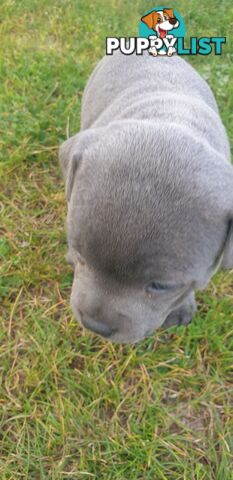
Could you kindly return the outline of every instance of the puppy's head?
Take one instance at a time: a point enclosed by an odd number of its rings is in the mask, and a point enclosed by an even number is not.
[[[183,302],[193,289],[204,287],[214,272],[224,249],[230,219],[233,215],[233,180],[232,167],[206,144],[192,138],[191,134],[173,126],[164,131],[146,122],[129,122],[122,126],[117,123],[103,129],[97,128],[82,132],[64,143],[60,151],[60,159],[66,183],[66,191],[69,204],[67,225],[70,256],[75,266],[75,272],[71,298],[71,304],[75,316],[85,327],[115,342],[129,343],[138,341],[163,324],[169,314]]]
[[[161,11],[153,11],[146,15],[141,18],[141,21],[145,23],[150,29],[152,29],[157,32],[158,36],[162,38],[166,36],[167,32],[175,28],[178,28],[179,24],[179,22],[175,16],[174,13],[173,9],[165,9]]]

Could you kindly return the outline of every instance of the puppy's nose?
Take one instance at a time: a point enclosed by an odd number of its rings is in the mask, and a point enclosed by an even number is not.
[[[178,20],[174,17],[175,18],[169,18],[169,22],[173,25],[175,25],[177,21]]]
[[[82,319],[82,323],[84,327],[104,337],[110,337],[115,330],[109,326],[103,323],[98,321],[98,322],[89,317],[85,315],[85,317],[83,314]]]

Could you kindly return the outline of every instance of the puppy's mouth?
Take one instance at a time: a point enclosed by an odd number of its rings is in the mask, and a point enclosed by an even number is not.
[[[158,26],[159,37],[163,39],[164,38],[166,37],[167,31],[159,27]]]

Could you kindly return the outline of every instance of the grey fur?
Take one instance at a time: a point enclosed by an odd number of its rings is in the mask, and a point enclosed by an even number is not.
[[[212,92],[206,83],[191,66],[179,57],[154,58],[146,53],[141,56],[126,56],[115,52],[113,56],[103,58],[90,77],[83,96],[81,122],[81,131],[62,144],[60,151],[60,162],[65,181],[68,204],[67,231],[69,248],[68,259],[76,267],[71,298],[71,305],[75,316],[101,335],[113,328],[110,340],[122,343],[136,342],[157,328],[190,321],[196,309],[194,291],[206,287],[220,260],[225,268],[233,268],[233,234],[229,227],[233,218],[233,169],[230,163],[229,143]],[[168,286],[167,290],[153,291],[147,286],[153,281]]]

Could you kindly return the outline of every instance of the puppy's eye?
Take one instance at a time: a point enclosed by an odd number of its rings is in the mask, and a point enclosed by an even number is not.
[[[146,289],[148,293],[160,292],[164,292],[170,289],[169,288],[169,287],[160,283],[156,282],[151,282],[147,287]]]
[[[166,15],[164,15],[164,19],[167,20],[170,18]]]

